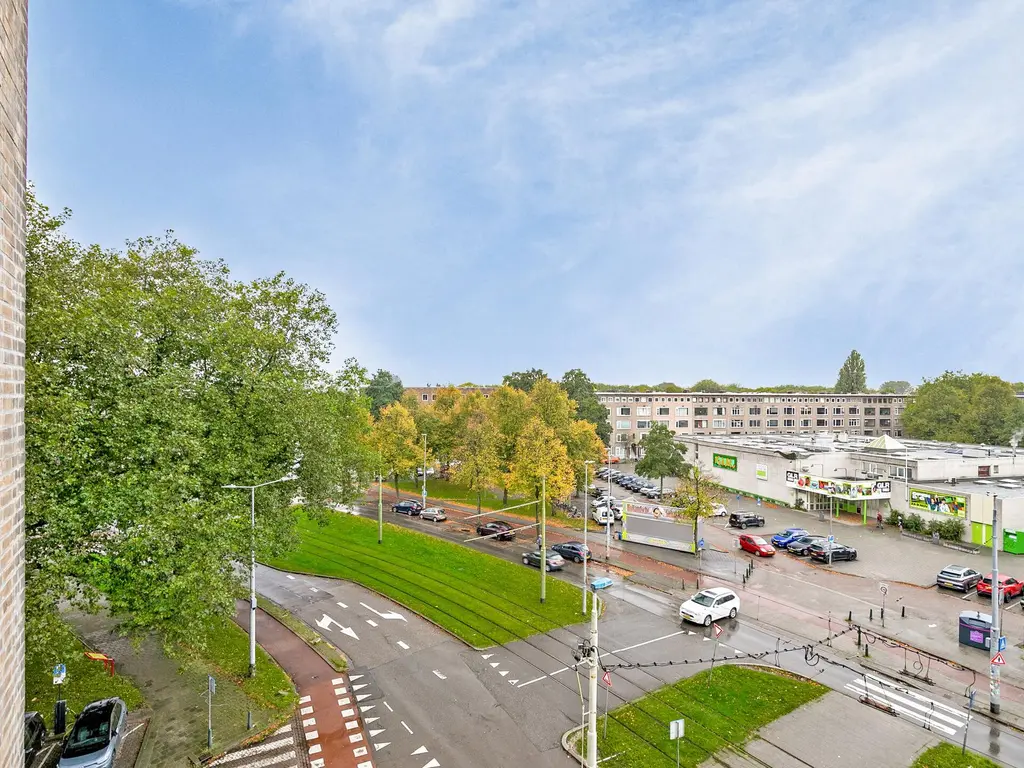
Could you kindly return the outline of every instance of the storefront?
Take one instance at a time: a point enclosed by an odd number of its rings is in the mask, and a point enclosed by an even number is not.
[[[830,513],[837,516],[841,513],[859,516],[865,524],[876,517],[878,512],[887,512],[891,495],[891,484],[888,480],[861,481],[836,479],[816,476],[791,470],[786,472],[786,485],[796,490],[797,503],[803,502],[803,506],[822,515]]]

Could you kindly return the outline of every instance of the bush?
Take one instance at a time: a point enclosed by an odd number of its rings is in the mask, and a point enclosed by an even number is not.
[[[941,539],[949,541],[959,541],[963,540],[966,528],[965,521],[955,518],[939,522],[938,531]]]
[[[889,514],[886,519],[887,524],[894,527],[898,526],[901,518],[901,514],[898,510],[890,508]]]
[[[923,533],[926,529],[926,525],[924,520],[918,513],[911,513],[904,521],[904,530],[916,533]]]

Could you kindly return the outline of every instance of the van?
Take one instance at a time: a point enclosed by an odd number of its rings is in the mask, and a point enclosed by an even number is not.
[[[607,507],[598,507],[593,509],[592,513],[592,519],[597,523],[601,525],[607,525],[613,522],[614,518],[613,513],[610,512]]]

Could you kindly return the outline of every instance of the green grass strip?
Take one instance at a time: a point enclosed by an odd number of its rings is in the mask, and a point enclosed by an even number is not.
[[[961,755],[961,747],[947,742],[944,742],[927,750],[917,757],[911,768],[1000,768],[1000,766],[987,758],[968,749],[965,755]]]

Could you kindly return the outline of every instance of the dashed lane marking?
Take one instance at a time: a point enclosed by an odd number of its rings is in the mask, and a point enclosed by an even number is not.
[[[331,681],[332,685],[341,685],[345,683],[345,679],[343,678],[336,678]]]
[[[292,575],[288,574],[287,576],[286,574],[287,579],[291,580],[295,580],[296,577]]]
[[[411,728],[406,724],[404,720],[400,721],[403,726],[408,732],[410,735],[414,733],[413,732]]]
[[[299,703],[302,704],[307,704],[311,701],[311,697],[309,695],[305,695],[300,698]]]
[[[311,756],[319,753],[323,750],[320,744],[315,744],[309,747],[309,753]]]
[[[370,619],[366,619],[366,623],[368,624],[372,627],[376,627],[379,625],[374,620]]]
[[[435,669],[436,670],[432,670],[433,674],[439,678],[440,680],[444,680],[447,679],[446,675]]]
[[[385,707],[390,711],[388,712],[394,712],[393,708],[385,701],[383,703]]]
[[[318,588],[310,586],[309,590],[317,594],[320,590]]]
[[[409,650],[409,647],[405,642],[401,641],[397,641],[397,645],[399,645],[402,649],[407,650]]]
[[[347,610],[348,606],[342,602],[337,602],[336,604],[340,607]]]

